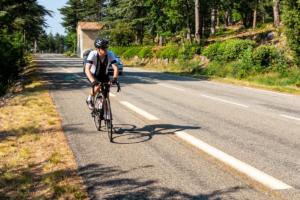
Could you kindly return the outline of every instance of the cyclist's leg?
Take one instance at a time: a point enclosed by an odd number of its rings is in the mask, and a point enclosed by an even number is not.
[[[96,87],[96,88],[92,88],[90,91],[90,95],[88,95],[87,99],[86,97],[86,102],[90,110],[93,110],[94,109],[94,105],[93,100],[96,93],[99,92],[100,88],[101,87]],[[90,83],[90,84],[92,83],[88,80]],[[98,81],[95,77],[94,78]],[[94,89],[94,91],[92,90]]]

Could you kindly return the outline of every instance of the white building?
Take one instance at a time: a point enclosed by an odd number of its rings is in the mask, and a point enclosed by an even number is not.
[[[81,57],[82,59],[84,51],[88,49],[94,49],[94,41],[98,36],[99,32],[103,27],[104,26],[97,22],[78,22],[77,29],[77,55]]]

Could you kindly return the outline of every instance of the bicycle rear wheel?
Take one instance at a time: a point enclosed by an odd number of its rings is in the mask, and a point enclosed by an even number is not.
[[[113,131],[112,118],[112,114],[111,110],[110,103],[109,99],[106,99],[105,104],[105,108],[104,112],[105,111],[104,115],[105,117],[106,128],[108,135],[108,137],[111,143],[113,140]]]

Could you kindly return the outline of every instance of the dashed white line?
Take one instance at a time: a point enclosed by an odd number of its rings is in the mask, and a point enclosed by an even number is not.
[[[219,101],[225,103],[226,103],[242,107],[247,108],[250,106],[242,104],[227,100],[216,97],[211,96],[202,94],[199,95],[201,96],[212,100]]]
[[[75,59],[65,60],[54,59],[52,60],[46,60],[40,59],[42,60],[31,60],[34,62],[82,62],[82,59],[74,60]]]
[[[281,114],[281,116],[289,119],[300,121],[300,118],[295,117],[283,114]]]
[[[281,181],[255,168],[229,155],[221,151],[193,136],[182,131],[177,131],[179,132],[175,132],[175,135],[185,141],[191,144],[197,148],[203,151],[224,163],[225,163],[240,172],[248,176],[266,186],[272,189],[277,190],[291,189],[292,187]]]
[[[160,120],[157,117],[141,109],[126,101],[120,101],[120,103],[132,110],[137,113],[141,115],[147,119],[153,121]]]
[[[67,69],[63,68],[62,69],[66,72],[71,73],[75,73]]]
[[[167,84],[161,83],[157,84],[159,85],[167,88],[169,88],[180,91],[186,91],[182,88],[181,88]]]
[[[211,96],[203,94],[200,94],[201,97],[209,98],[209,99],[222,102],[225,103],[226,103],[238,106],[246,108],[250,107],[247,105],[242,104],[227,100],[216,97]],[[158,85],[172,89],[180,91],[186,91],[185,89],[178,87],[167,84],[161,83],[158,84]]]

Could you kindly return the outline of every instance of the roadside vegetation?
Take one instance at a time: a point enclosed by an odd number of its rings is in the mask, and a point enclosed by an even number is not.
[[[45,26],[44,17],[47,15],[51,15],[50,11],[46,10],[43,6],[39,5],[36,1],[21,1],[23,2],[12,0],[2,0],[0,4],[0,56],[1,60],[0,75],[0,97],[5,94],[8,90],[10,86],[12,86],[15,80],[18,79],[20,74],[27,63],[29,54],[34,48],[34,42],[37,37],[43,32],[43,27]]]
[[[0,112],[0,199],[87,199],[87,194],[83,186],[82,180],[77,173],[77,167],[72,153],[68,146],[66,139],[62,131],[61,122],[51,98],[43,83],[36,74],[37,67],[31,66],[25,68],[23,75],[24,79],[23,82],[13,89],[14,92],[10,98],[0,102]]]
[[[110,39],[112,45],[111,49],[127,63],[162,71],[195,76],[235,83],[273,89],[286,92],[299,93],[300,87],[300,42],[299,38],[300,28],[300,5],[299,1],[289,0],[264,0],[256,1],[234,0],[213,0],[209,1],[199,0],[189,0],[185,1],[177,0],[158,1],[146,0],[139,1],[133,0],[109,1],[85,2],[77,0],[69,0],[66,6],[61,9],[61,13],[64,17],[64,25],[70,35],[75,34],[77,21],[98,21],[106,26],[99,32],[99,37],[106,37]]]
[[[61,123],[55,107],[48,92],[45,87],[43,82],[37,75],[38,69],[30,64],[32,53],[38,48],[36,44],[39,42],[40,48],[49,48],[45,42],[44,46],[37,39],[45,36],[44,28],[46,25],[44,16],[51,15],[50,11],[38,4],[36,0],[26,1],[6,0],[2,0],[0,4],[0,56],[1,60],[0,75],[0,199],[87,199],[87,194],[85,190],[81,179],[77,173],[77,167],[73,155],[68,146],[61,127]],[[52,46],[55,51],[59,51],[65,47],[58,44]],[[57,41],[62,38],[57,36]],[[55,41],[49,37],[51,41]]]

